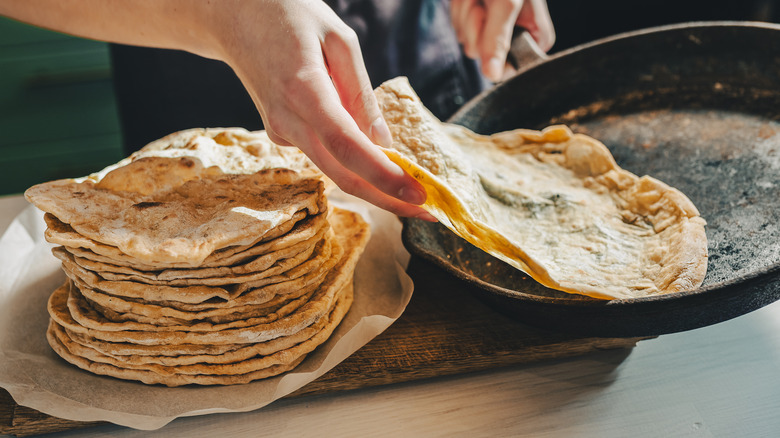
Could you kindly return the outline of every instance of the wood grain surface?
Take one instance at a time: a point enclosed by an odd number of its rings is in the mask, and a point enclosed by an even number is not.
[[[470,294],[467,285],[420,259],[412,258],[408,271],[415,283],[415,292],[404,314],[387,330],[325,375],[288,396],[293,397],[328,393],[477,371],[556,358],[576,356],[597,350],[633,347],[640,338],[579,338],[575,336],[540,331],[511,320],[489,308]],[[91,426],[98,423],[76,422],[52,417],[23,406],[16,405],[5,390],[0,390],[0,433],[21,436],[59,431]]]

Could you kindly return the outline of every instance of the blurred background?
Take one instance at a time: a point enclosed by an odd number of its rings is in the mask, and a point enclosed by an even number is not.
[[[218,100],[224,105],[241,110],[242,116],[233,116],[231,111],[218,111],[222,118],[212,117],[206,120],[178,119],[176,105],[183,108],[205,104],[198,98],[218,92],[201,88],[182,96],[163,96],[164,86],[158,89],[143,76],[158,77],[163,72],[151,70],[129,74],[128,58],[113,56],[124,48],[47,31],[0,17],[0,195],[20,193],[33,184],[58,178],[82,176],[100,169],[124,157],[126,147],[133,149],[174,130],[198,126],[242,126],[248,129],[260,128],[260,119],[254,114],[251,102],[226,66],[216,63],[204,67],[209,75],[220,76],[235,82],[232,94],[219,92]],[[558,39],[551,53],[617,33],[660,25],[694,21],[725,20],[779,22],[778,8],[772,0],[675,0],[637,1],[614,0],[547,0]],[[142,116],[171,119],[174,125],[152,126],[146,133],[130,128],[127,121]],[[151,100],[144,105],[130,104],[128,98],[140,84],[148,84],[151,95],[160,95],[160,101]],[[181,80],[175,75],[168,80]]]

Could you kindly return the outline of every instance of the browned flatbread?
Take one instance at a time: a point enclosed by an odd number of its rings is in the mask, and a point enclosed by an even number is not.
[[[300,276],[293,276],[289,275],[273,277],[276,282],[246,289],[231,289],[231,297],[227,299],[217,298],[211,298],[204,301],[192,303],[173,300],[148,301],[130,297],[130,301],[147,303],[187,312],[206,312],[216,309],[239,309],[244,306],[248,308],[265,305],[278,297],[283,298],[303,289],[315,288],[322,283],[329,272],[339,261],[344,251],[340,245],[333,248],[332,256],[322,264]],[[153,285],[144,285],[151,288],[158,287]],[[180,289],[188,290],[188,287],[181,287]]]
[[[65,332],[73,341],[96,350],[103,354],[114,357],[121,357],[123,361],[131,363],[144,361],[166,365],[205,363],[230,363],[260,355],[268,355],[280,350],[285,349],[308,339],[323,328],[327,320],[322,318],[310,326],[290,336],[275,339],[265,342],[249,344],[225,344],[207,345],[200,344],[156,345],[149,346],[127,343],[106,342],[98,339],[70,332],[53,322],[57,329]]]
[[[187,315],[183,318],[178,318],[160,315],[159,308],[138,307],[143,311],[138,313],[124,312],[119,312],[113,309],[113,300],[109,300],[110,306],[106,306],[100,303],[88,299],[77,285],[71,284],[72,291],[69,297],[68,306],[79,306],[95,312],[107,320],[115,323],[132,322],[168,327],[186,327],[195,325],[199,323],[205,323],[215,327],[240,327],[274,321],[293,312],[309,300],[317,288],[313,288],[308,292],[299,296],[281,298],[263,306],[249,309],[242,312],[231,309],[213,309],[214,316],[206,318],[197,318],[192,315]],[[71,310],[72,315],[76,314],[75,310]]]
[[[162,356],[158,358],[151,356],[139,357],[106,355],[88,345],[81,344],[68,337],[64,330],[53,330],[63,344],[79,345],[69,349],[79,356],[125,368],[149,370],[165,375],[176,374],[231,374],[237,372],[242,375],[248,369],[258,369],[291,361],[297,358],[298,354],[310,352],[298,349],[290,351],[306,341],[323,340],[323,335],[327,336],[346,313],[352,301],[352,284],[347,284],[343,290],[338,293],[332,309],[316,323],[289,337],[278,338],[262,343],[253,344],[245,349],[235,350],[224,355],[204,355],[181,357]],[[79,348],[80,352],[75,352],[73,348]],[[309,342],[309,347],[317,346]],[[161,361],[166,364],[157,363]]]
[[[296,299],[276,311],[267,315],[227,322],[217,323],[206,321],[175,321],[168,324],[169,321],[157,321],[153,318],[139,322],[132,320],[117,322],[112,321],[90,307],[82,298],[77,289],[71,289],[66,302],[67,310],[59,308],[62,313],[66,311],[75,323],[87,329],[109,332],[120,333],[130,339],[163,338],[172,340],[184,337],[183,342],[209,342],[208,339],[214,339],[214,343],[220,342],[239,343],[245,340],[244,336],[271,336],[277,332],[281,336],[292,333],[313,323],[331,303],[335,292],[349,276],[342,274],[329,283],[325,282],[315,296],[308,300]],[[54,294],[52,299],[59,303],[65,297]],[[190,336],[201,341],[186,341]],[[299,309],[301,313],[293,313]]]
[[[211,385],[216,384],[238,384],[272,376],[293,368],[318,346],[327,340],[343,318],[352,303],[352,286],[349,282],[338,296],[331,311],[323,318],[325,322],[321,329],[299,343],[266,355],[259,355],[251,350],[232,354],[239,357],[255,353],[237,362],[224,362],[218,358],[215,362],[199,362],[189,363],[191,359],[166,359],[181,363],[170,365],[163,365],[147,360],[124,360],[120,357],[106,355],[91,347],[75,342],[55,322],[51,322],[47,335],[48,342],[58,354],[74,365],[92,372],[130,380],[139,380],[148,384],[157,383],[172,386],[191,384]],[[280,338],[275,346],[272,340],[262,347],[246,347],[259,350],[285,346],[289,343]]]
[[[217,250],[206,258],[197,268],[216,267],[226,267],[244,263],[250,259],[282,249],[324,233],[329,227],[326,212],[309,217],[302,211],[295,214],[292,219],[265,234],[259,241],[246,246],[233,246]],[[123,266],[130,266],[140,270],[154,271],[158,270],[195,268],[191,264],[171,262],[167,263],[157,262],[148,265],[121,252],[118,248],[102,244],[79,234],[49,213],[43,215],[47,225],[45,233],[46,241],[66,247],[73,255],[99,262]]]
[[[322,330],[331,319],[323,318],[310,326],[293,335],[255,344],[184,345],[168,346],[147,346],[125,343],[115,343],[102,341],[69,332],[52,321],[50,330],[54,330],[58,338],[66,336],[72,341],[82,346],[91,348],[103,355],[120,359],[122,363],[133,365],[150,364],[156,364],[168,366],[197,364],[202,363],[233,363],[259,356],[267,356],[303,342]],[[336,311],[335,307],[331,314]]]
[[[91,239],[117,248],[124,253],[147,263],[156,261],[198,264],[217,249],[238,245],[248,245],[258,240],[263,235],[288,221],[300,210],[312,216],[326,210],[322,181],[315,178],[305,178],[295,172],[284,169],[267,169],[251,175],[219,174],[203,171],[199,178],[179,180],[180,185],[176,185],[167,180],[158,186],[165,190],[140,193],[122,190],[136,186],[103,188],[92,181],[58,180],[33,186],[25,192],[26,198],[42,210],[53,215],[79,233]],[[136,168],[144,169],[167,159],[152,157],[140,159],[109,173],[119,179],[130,179],[136,172]],[[179,167],[191,167],[196,159],[180,158]]]
[[[130,322],[117,323],[109,321],[99,315],[88,312],[81,312],[82,308],[74,307],[69,308],[67,303],[69,294],[67,284],[55,291],[50,298],[48,307],[51,317],[60,325],[73,332],[112,342],[127,342],[148,345],[177,344],[215,344],[224,343],[233,344],[262,342],[279,337],[291,335],[310,325],[325,314],[331,306],[337,291],[352,279],[352,274],[369,236],[368,226],[358,215],[352,214],[344,218],[344,223],[332,225],[339,237],[338,241],[344,242],[344,255],[336,266],[331,270],[323,283],[310,300],[290,315],[272,322],[237,328],[225,328],[220,325],[205,323],[199,323],[188,326],[172,326],[160,327],[149,324]],[[71,314],[71,310],[75,310],[77,314]]]
[[[190,303],[175,299],[175,294],[171,295],[172,299],[163,301],[151,300],[142,300],[143,302],[185,312],[207,312],[218,309],[237,309],[248,308],[265,305],[275,299],[284,299],[284,297],[296,294],[320,284],[338,262],[342,256],[343,247],[351,247],[355,245],[365,245],[368,238],[368,227],[356,213],[334,207],[329,220],[333,225],[332,229],[343,246],[334,248],[332,256],[316,269],[307,270],[301,275],[287,273],[285,277],[277,282],[257,287],[247,284],[242,285],[230,290],[230,299],[213,298],[200,302]],[[352,230],[361,229],[366,231],[354,235]],[[131,298],[131,302],[138,302],[138,299]],[[153,289],[159,286],[148,286]],[[181,290],[188,290],[184,286]]]
[[[274,311],[288,302],[304,296],[309,296],[318,287],[325,275],[322,275],[319,282],[314,282],[301,288],[292,288],[283,294],[274,295],[265,302],[258,304],[237,305],[207,308],[203,310],[188,311],[169,306],[170,302],[166,303],[150,303],[137,300],[131,300],[103,293],[90,288],[84,284],[74,281],[79,290],[90,305],[112,321],[133,320],[142,322],[144,317],[154,321],[158,324],[169,324],[174,321],[180,324],[190,321],[200,320],[213,323],[221,323],[266,315]],[[222,303],[233,303],[223,301]]]
[[[82,267],[73,260],[73,256],[59,247],[51,251],[63,262],[63,269],[69,277],[76,277],[91,287],[102,290],[113,295],[142,299],[151,302],[173,301],[196,304],[215,298],[231,300],[247,292],[277,283],[290,281],[328,266],[334,243],[331,238],[322,241],[315,247],[311,257],[302,263],[295,265],[299,260],[288,261],[274,266],[272,271],[266,271],[249,276],[193,280],[182,279],[171,283],[159,282],[155,284],[143,283],[130,279],[106,280],[99,274]],[[285,269],[294,264],[291,269]]]
[[[255,258],[244,264],[231,266],[183,269],[177,268],[156,271],[143,271],[127,266],[119,266],[87,259],[70,253],[70,257],[63,255],[62,252],[70,252],[64,247],[57,247],[52,250],[59,259],[66,258],[85,269],[98,275],[103,279],[109,281],[132,281],[147,284],[177,286],[196,284],[211,286],[222,286],[232,284],[254,282],[286,272],[306,261],[313,259],[321,262],[327,258],[332,250],[330,236],[324,239],[320,235],[289,247]]]
[[[166,356],[170,357],[179,356],[196,356],[200,355],[219,356],[229,352],[264,344],[265,343],[219,344],[183,344],[161,345],[147,345],[124,342],[114,342],[98,339],[82,333],[77,333],[61,326],[52,319],[51,323],[64,330],[71,339],[81,344],[90,346],[105,354],[112,356]]]
[[[109,364],[94,362],[71,353],[66,346],[61,343],[52,332],[47,330],[47,339],[51,347],[57,354],[68,362],[80,368],[96,374],[109,376],[126,380],[136,380],[146,384],[162,384],[170,387],[190,384],[211,385],[222,385],[241,384],[278,375],[293,369],[302,362],[305,356],[287,365],[276,365],[263,369],[246,373],[242,375],[229,376],[209,375],[161,376],[153,372],[120,368]]]
[[[455,233],[486,252],[523,271],[545,286],[567,292],[605,299],[627,299],[694,289],[703,282],[707,265],[707,242],[703,220],[690,200],[677,190],[649,176],[639,177],[619,167],[606,147],[596,140],[581,134],[574,134],[565,126],[553,126],[542,131],[516,130],[488,136],[476,134],[463,127],[441,122],[425,109],[405,78],[397,78],[384,84],[375,91],[394,138],[392,150],[385,150],[388,156],[424,185],[428,195],[424,208]]]
[[[199,159],[205,166],[219,168],[222,172],[235,174],[252,173],[271,168],[287,168],[302,174],[322,178],[326,177],[298,148],[281,147],[271,142],[265,131],[251,131],[235,128],[194,128],[173,133],[150,143],[114,165],[89,176],[84,180],[100,181],[110,171],[146,157],[160,157],[169,158],[190,157]]]

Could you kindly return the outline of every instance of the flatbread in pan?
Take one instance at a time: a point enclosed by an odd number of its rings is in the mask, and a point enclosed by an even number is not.
[[[693,289],[703,282],[707,264],[707,244],[703,220],[690,200],[677,190],[649,176],[639,177],[619,167],[606,147],[595,139],[571,132],[566,126],[552,126],[543,131],[517,130],[484,136],[460,126],[440,122],[425,108],[404,78],[397,78],[382,85],[375,91],[394,138],[392,149],[385,150],[388,156],[423,184],[429,196],[424,208],[455,233],[486,252],[523,271],[545,286],[562,291],[604,299],[626,299]]]

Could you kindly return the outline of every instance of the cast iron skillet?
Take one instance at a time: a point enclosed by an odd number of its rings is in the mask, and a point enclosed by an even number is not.
[[[780,26],[755,23],[716,22],[668,26],[624,34],[574,48],[549,58],[538,57],[511,79],[472,100],[449,120],[484,134],[519,128],[540,129],[552,124],[563,124],[604,141],[621,167],[639,175],[649,174],[685,192],[706,218],[709,256],[708,272],[702,286],[694,291],[638,299],[603,301],[569,295],[543,287],[520,272],[477,249],[442,226],[412,219],[404,221],[403,240],[408,249],[471,284],[475,293],[497,309],[531,326],[590,336],[621,337],[652,336],[704,327],[750,312],[780,299],[780,74]]]

